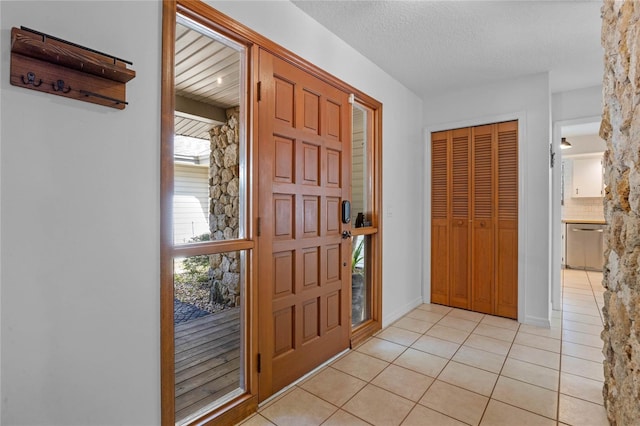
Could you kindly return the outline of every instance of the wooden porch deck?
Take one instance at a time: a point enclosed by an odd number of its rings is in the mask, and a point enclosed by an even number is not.
[[[176,419],[181,419],[186,417],[228,393],[239,387],[240,373],[240,307],[228,309],[177,325],[175,329],[175,403]]]

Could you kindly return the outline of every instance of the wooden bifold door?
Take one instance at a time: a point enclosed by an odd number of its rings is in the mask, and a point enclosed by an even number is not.
[[[518,176],[518,121],[499,123],[431,133],[432,151],[431,272],[431,302],[516,319],[518,300],[517,260]]]

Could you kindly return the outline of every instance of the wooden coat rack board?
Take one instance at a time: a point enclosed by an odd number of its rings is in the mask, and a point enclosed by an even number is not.
[[[11,51],[10,84],[17,86],[124,110],[126,104],[126,83],[135,77],[135,71],[127,68],[127,64],[132,65],[131,62],[36,31],[24,27],[18,28],[12,28]]]

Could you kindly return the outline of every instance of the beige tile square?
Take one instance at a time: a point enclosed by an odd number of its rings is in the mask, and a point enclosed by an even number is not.
[[[563,331],[568,331],[566,330],[584,333],[600,336],[600,335],[604,328],[603,325],[594,325],[577,322],[568,320],[563,320]]]
[[[563,290],[563,294],[571,296],[572,295],[582,295],[593,296],[593,292],[592,290],[585,287],[571,287],[568,285],[566,283]]]
[[[568,373],[603,382],[604,378],[603,366],[602,362],[595,362],[578,358],[563,355],[561,361],[561,371],[564,373]]]
[[[493,399],[490,399],[489,403],[482,419],[481,426],[512,426],[516,425],[521,426],[555,426],[556,422],[550,419],[501,402]]]
[[[263,402],[259,409],[259,413],[263,411],[292,392],[298,388],[295,387],[291,387],[289,388],[281,391],[273,395]]]
[[[241,426],[275,426],[274,424],[261,415],[257,413],[256,413],[238,425]]]
[[[456,353],[452,360],[471,366],[475,367],[495,373],[499,373],[502,368],[506,355],[500,355],[466,346],[462,346]]]
[[[484,314],[477,312],[454,308],[449,312],[448,316],[459,318],[478,323],[486,316]]]
[[[511,347],[511,343],[509,342],[475,334],[471,334],[464,343],[464,347],[465,346],[471,347],[489,352],[500,355],[507,355]]]
[[[440,426],[466,426],[466,424],[433,410],[417,404],[402,424],[402,426],[423,426],[427,425]]]
[[[452,328],[468,332],[471,332],[479,324],[476,322],[467,320],[451,316],[451,313],[441,319],[438,323],[438,325]]]
[[[405,318],[410,318],[431,323],[435,323],[441,319],[445,314],[437,312],[433,312],[424,310],[419,308],[417,308],[405,315]]]
[[[473,332],[475,334],[493,338],[500,340],[503,340],[508,342],[512,342],[516,334],[516,330],[512,330],[500,327],[496,327],[489,325],[481,323]]]
[[[561,373],[560,390],[561,393],[602,405],[604,404],[604,401],[602,393],[603,389],[603,382],[594,380],[571,374],[565,373]]]
[[[598,316],[595,317],[590,315],[585,315],[577,313],[568,312],[564,311],[563,314],[563,320],[567,320],[589,324],[603,326],[603,323],[600,317]]]
[[[411,410],[415,404],[408,400],[385,390],[372,385],[368,385],[344,405],[343,409],[360,418],[374,425],[399,425]]]
[[[389,365],[389,363],[359,352],[357,351],[352,351],[352,352],[336,361],[331,366],[341,371],[366,381],[370,381],[385,368]]]
[[[420,373],[434,378],[437,377],[449,360],[440,357],[417,350],[409,348],[399,357],[394,362],[394,364]]]
[[[563,312],[577,313],[590,316],[600,317],[600,312],[595,304],[591,307],[585,307],[563,304]]]
[[[597,271],[586,271],[590,282],[593,287],[601,287],[602,285],[603,276],[603,272]]]
[[[299,388],[297,388],[284,397],[260,412],[261,415],[279,426],[297,426],[302,424],[309,425],[319,425],[331,416],[338,408],[321,399]]]
[[[390,341],[405,346],[409,346],[415,342],[421,335],[421,334],[393,326],[389,326],[376,335],[376,337]]]
[[[333,368],[329,367],[315,375],[301,385],[301,387],[312,394],[321,398],[337,406],[341,406],[367,384],[366,382],[357,378],[337,370]]]
[[[536,348],[559,353],[560,351],[561,341],[557,339],[547,338],[549,337],[538,336],[526,333],[520,333],[519,331],[515,338],[514,342],[518,344]]]
[[[559,370],[560,366],[560,355],[561,354],[514,343],[511,348],[508,357],[554,369]]]
[[[468,332],[443,326],[437,324],[426,332],[427,335],[460,344],[469,336]]]
[[[432,383],[434,379],[411,370],[406,369],[395,365],[390,365],[377,376],[371,383],[384,389],[415,402],[419,400],[427,389]]]
[[[490,396],[497,379],[499,375],[483,370],[452,361],[450,361],[438,377],[438,380],[443,381],[486,396]]]
[[[373,337],[358,347],[356,350],[379,359],[389,362],[393,361],[396,357],[397,358],[407,347],[386,340]]]
[[[474,425],[478,424],[487,405],[489,398],[444,382],[436,380],[428,390],[420,401],[420,404],[463,422]]]
[[[581,294],[576,294],[566,293],[564,294],[562,299],[563,303],[572,304],[571,302],[577,301],[588,302],[594,302],[595,300],[595,296],[593,295]]]
[[[556,352],[560,353],[560,339],[553,339],[549,337],[537,336],[534,334],[523,333],[519,331],[514,342],[520,345],[529,346],[533,348],[541,349],[547,351],[552,352]]]
[[[362,420],[343,410],[337,410],[324,424],[323,422],[322,426],[367,426],[370,424]]]
[[[552,369],[511,358],[509,358],[505,363],[501,373],[501,375],[525,382],[551,390],[558,391],[559,374],[558,370]]]
[[[563,330],[563,341],[585,345],[594,347],[599,348],[603,348],[603,342],[599,335],[589,334],[584,333],[575,331],[567,330]]]
[[[561,339],[562,331],[560,327],[555,327],[547,328],[534,326],[526,324],[522,324],[518,331],[521,332],[532,334],[540,336],[552,338],[557,339]]]
[[[415,349],[430,353],[447,359],[451,358],[460,346],[459,344],[436,338],[431,336],[425,335],[416,341],[411,347]]]
[[[414,332],[422,334],[428,330],[435,323],[421,320],[409,317],[404,317],[394,323],[393,326]]]
[[[451,311],[452,308],[447,306],[435,304],[422,304],[417,307],[417,309],[419,309],[431,312],[439,313],[444,315]]]
[[[569,305],[578,307],[591,308],[595,308],[596,306],[596,302],[595,297],[592,297],[591,300],[583,300],[577,299],[570,297],[566,297],[568,298],[563,298],[563,305]]]
[[[492,398],[503,402],[541,415],[552,419],[556,419],[557,399],[557,392],[519,381],[502,376],[500,376],[495,387]]]
[[[562,342],[562,354],[579,358],[585,359],[596,362],[600,363],[604,360],[604,356],[602,353],[602,348],[599,348],[588,346],[567,342]]]
[[[512,330],[517,330],[520,324],[516,321],[511,319],[489,315],[485,315],[481,322],[483,324],[490,325],[496,327],[506,328]]]
[[[608,426],[609,422],[607,418],[606,412],[603,406],[562,394],[560,394],[559,403],[559,421],[574,426]]]

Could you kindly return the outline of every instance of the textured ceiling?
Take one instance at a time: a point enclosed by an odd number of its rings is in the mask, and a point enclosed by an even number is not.
[[[306,1],[292,1],[298,7],[420,96],[441,93],[460,87],[468,87],[540,72],[550,71],[551,92],[557,92],[601,84],[603,72],[603,55],[600,43],[600,1],[332,1]]]

